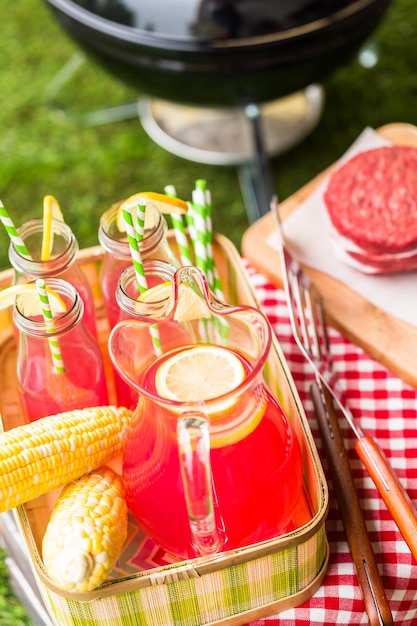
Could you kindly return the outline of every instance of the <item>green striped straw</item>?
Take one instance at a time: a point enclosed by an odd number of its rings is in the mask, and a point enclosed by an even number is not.
[[[138,204],[136,208],[136,238],[139,244],[143,240],[144,234],[145,223],[146,205],[146,198],[138,198]]]
[[[180,256],[181,264],[184,266],[189,266],[193,265],[192,253],[190,248],[182,215],[174,213],[170,215],[170,216],[178,249]],[[166,195],[176,197],[176,191],[174,185],[167,185],[164,189]]]
[[[190,219],[192,220],[192,238],[194,247],[195,261],[196,266],[201,269],[208,279],[207,248],[207,239],[205,213],[204,200],[204,195],[200,189],[194,189],[192,193],[192,198],[191,209],[187,215],[190,215]]]
[[[204,259],[205,271],[210,288],[213,289],[213,271],[214,261],[212,257],[212,242],[211,225],[210,208],[206,202],[206,185],[205,181],[200,179],[196,181],[196,186],[192,193],[192,199],[194,214],[194,222],[197,239],[197,245],[200,246],[199,239],[204,247],[205,261]]]
[[[12,243],[18,252],[22,255],[26,257],[30,258],[31,256],[19,234],[13,222],[5,208],[1,200],[0,201],[0,220],[4,226],[9,237]]]
[[[200,179],[196,181],[196,188],[201,189],[204,193],[204,200],[206,223],[206,240],[207,252],[208,276],[209,284],[212,290],[220,299],[224,300],[224,297],[220,279],[214,262],[214,258],[212,246],[212,229],[211,206],[211,194],[209,190],[206,186],[206,181]]]
[[[188,228],[189,233],[192,244],[194,256],[195,256],[195,249],[196,233],[195,229],[194,220],[195,213],[194,208],[190,201],[188,204],[188,211],[185,216],[186,224]]]
[[[36,285],[39,298],[41,304],[42,314],[45,322],[51,321],[53,320],[53,316],[50,305],[48,294],[46,288],[45,281],[40,278],[36,280]],[[65,368],[58,340],[49,337],[48,342],[51,354],[53,364],[53,368],[56,373],[65,373]],[[53,327],[51,324],[47,332],[53,332]]]
[[[207,186],[206,180],[201,179],[197,179],[195,185],[196,189],[201,189],[204,195],[204,199],[203,202],[205,210],[206,227],[207,235],[207,242],[211,247],[212,239],[212,230],[211,207],[211,194]]]
[[[209,287],[216,296],[224,300],[222,292],[221,285],[214,262],[212,246],[212,234],[211,203],[210,194],[207,189],[206,181],[202,179],[195,180],[195,187],[192,193],[192,203],[194,214],[194,221],[196,233],[201,233],[196,242],[200,241],[204,245],[205,253],[205,271]],[[215,327],[217,331],[223,339],[227,338],[228,330],[228,325],[224,318],[220,317],[215,317]]]
[[[206,224],[206,240],[207,256],[208,272],[213,274],[214,268],[214,261],[212,249],[212,230],[211,207],[211,196],[210,192],[207,188],[206,181],[201,179],[198,179],[195,184],[197,189],[201,189],[204,195],[202,196],[201,200],[204,207],[205,220]],[[213,282],[214,282],[214,277],[212,278]]]
[[[136,234],[136,230],[133,223],[133,219],[130,208],[127,205],[122,207],[122,213],[125,225],[126,232],[133,264],[140,293],[145,292],[148,288],[147,282],[143,266],[139,245]]]
[[[122,213],[125,225],[127,237],[135,273],[140,293],[144,293],[148,288],[147,281],[139,248],[139,243],[137,237],[137,231],[134,226],[132,214],[129,206],[125,205],[122,208]],[[155,352],[157,356],[162,355],[162,347],[159,332],[157,326],[151,324],[150,331]]]

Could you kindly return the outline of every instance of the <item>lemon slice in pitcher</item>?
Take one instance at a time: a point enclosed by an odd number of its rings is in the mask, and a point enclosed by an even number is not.
[[[185,402],[190,401],[206,401],[225,394],[233,390],[244,381],[246,374],[245,368],[240,358],[229,349],[215,345],[202,344],[178,350],[160,364],[156,373],[156,387],[159,395],[168,399]]]
[[[189,285],[182,283],[179,286],[177,303],[174,315],[174,319],[179,322],[186,322],[211,317],[211,312],[204,299],[197,294]],[[168,281],[159,284],[149,289],[140,295],[138,300],[141,302],[149,303],[162,301],[170,297],[172,289],[172,283]]]
[[[42,314],[41,304],[38,296],[36,284],[21,284],[9,287],[0,291],[0,311],[14,304],[16,296],[21,295],[25,296],[19,304],[19,309],[22,314],[28,317]],[[66,306],[60,295],[53,290],[47,287],[47,291],[52,313],[60,313],[66,311]]]
[[[182,402],[190,402],[209,401],[234,390],[243,382],[246,376],[245,366],[237,354],[227,348],[215,345],[201,344],[174,351],[168,357],[164,356],[156,371],[155,384],[157,392],[161,397]],[[259,424],[265,413],[267,403],[265,396],[255,403],[253,397],[247,405],[233,397],[216,401],[202,407],[202,411],[210,417],[210,447],[217,448],[233,444],[249,435]]]
[[[125,232],[125,227],[122,210],[122,206],[130,205],[134,205],[138,203],[139,198],[146,198],[147,204],[153,204],[161,214],[171,214],[175,213],[180,214],[185,214],[188,210],[188,204],[182,199],[164,194],[148,191],[134,194],[122,202],[119,207],[116,220],[117,226],[120,232]]]

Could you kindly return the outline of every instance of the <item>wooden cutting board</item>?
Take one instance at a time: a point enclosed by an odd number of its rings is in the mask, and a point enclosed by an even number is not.
[[[383,311],[336,279],[316,270],[304,267],[322,296],[328,321],[333,326],[352,342],[358,345],[370,355],[411,386],[417,389],[417,328]],[[278,253],[268,245],[267,240],[275,228],[273,214],[267,214],[249,227],[242,239],[242,253],[256,269],[264,275],[274,284],[282,287],[282,278]],[[377,131],[380,135],[395,144],[417,147],[417,126],[401,123],[393,123],[381,127]],[[333,165],[319,175],[281,204],[280,209],[282,221],[292,213],[312,192],[332,169]]]

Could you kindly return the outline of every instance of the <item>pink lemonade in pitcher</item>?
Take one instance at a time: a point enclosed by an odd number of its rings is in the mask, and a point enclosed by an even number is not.
[[[139,522],[155,541],[166,550],[180,558],[194,558],[197,554],[192,543],[180,470],[177,430],[178,418],[189,410],[200,410],[210,418],[210,453],[215,521],[222,543],[221,550],[228,550],[275,537],[289,529],[302,486],[303,472],[301,452],[297,438],[282,409],[258,377],[239,395],[222,393],[222,385],[228,390],[235,384],[244,384],[252,368],[248,361],[235,349],[205,344],[194,344],[174,349],[164,354],[138,374],[138,384],[143,389],[124,451],[124,476],[129,507]],[[183,392],[191,376],[193,388],[187,390],[189,402],[178,403],[172,400]],[[204,401],[204,385],[216,385],[216,399]]]

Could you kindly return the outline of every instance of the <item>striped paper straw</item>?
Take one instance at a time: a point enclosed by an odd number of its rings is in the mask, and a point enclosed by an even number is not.
[[[45,321],[49,321],[53,320],[53,317],[47,292],[45,282],[43,279],[37,279],[36,283],[39,299],[41,304],[42,314]],[[58,340],[56,339],[50,338],[48,339],[54,370],[57,373],[65,373],[65,368]],[[48,332],[53,332],[53,328],[51,325]]]
[[[133,219],[129,206],[122,206],[122,213],[126,229],[126,233],[129,245],[133,264],[140,293],[142,293],[147,290],[148,286],[144,270],[138,242],[136,235],[136,230],[133,224]]]
[[[177,197],[177,194],[176,189],[174,185],[170,184],[171,185],[166,185],[164,188],[164,193],[169,196],[173,197]]]
[[[210,191],[206,186],[206,181],[200,179],[196,181],[196,188],[201,189],[204,193],[205,218],[206,220],[206,247],[207,251],[208,279],[210,287],[215,294],[224,301],[224,297],[220,279],[214,262],[214,258],[212,246],[212,229],[211,206],[211,195]]]
[[[201,189],[194,189],[192,193],[192,206],[191,215],[193,222],[193,238],[195,258],[197,267],[202,270],[207,277],[207,252],[206,241],[207,237],[204,200],[204,194]]]
[[[184,224],[182,214],[171,214],[171,220],[178,249],[182,266],[189,266],[193,265],[192,255],[187,236],[186,229]]]
[[[211,206],[211,195],[210,191],[206,188],[206,182],[201,180],[196,180],[196,188],[201,188],[204,193],[204,204],[205,212],[206,228],[207,248],[207,252],[209,265],[214,266],[214,260],[212,254],[212,229]]]
[[[214,292],[214,261],[212,247],[212,231],[211,208],[211,203],[210,192],[207,190],[206,181],[201,179],[197,179],[195,185],[194,195],[201,208],[201,215],[205,222],[205,237],[206,255],[207,259],[206,264],[207,279],[210,287]]]
[[[212,230],[211,207],[211,194],[207,186],[206,181],[202,179],[198,179],[195,184],[196,188],[201,190],[204,194],[204,198],[203,205],[204,203],[206,222],[206,229],[208,238],[211,244],[212,236]]]
[[[128,240],[131,255],[139,290],[140,293],[144,293],[148,289],[147,280],[145,274],[135,227],[134,228],[132,215],[129,206],[122,206],[122,213],[126,229],[126,233]],[[151,324],[150,328],[150,332],[156,356],[162,355],[162,347],[159,332],[157,326]]]
[[[192,253],[190,248],[182,215],[173,213],[170,216],[178,249],[180,256],[181,264],[184,266],[189,266],[193,265]],[[176,197],[176,191],[174,185],[168,185],[164,188],[165,194]]]
[[[188,211],[185,216],[185,218],[188,229],[190,236],[191,241],[194,249],[196,237],[196,235],[194,223],[194,216],[195,212],[193,206],[191,202],[188,202]]]
[[[224,300],[224,296],[222,287],[220,279],[218,274],[217,269],[213,263],[213,291],[219,299]]]
[[[0,199],[0,221],[2,222],[11,241],[14,246],[19,253],[24,256],[30,258],[31,256],[25,245],[23,241],[19,235],[15,226],[4,206]]]
[[[145,225],[146,203],[146,198],[138,198],[138,204],[136,208],[136,238],[139,244],[143,240],[144,234]]]
[[[219,298],[224,300],[220,282],[214,261],[212,246],[212,231],[211,208],[211,197],[206,185],[206,181],[202,179],[195,180],[195,188],[192,195],[193,206],[197,220],[195,217],[196,230],[201,227],[202,237],[204,240],[206,259],[206,273],[208,284],[212,292]],[[221,316],[215,318],[214,328],[223,340],[227,339],[228,331],[228,325],[225,319]]]

